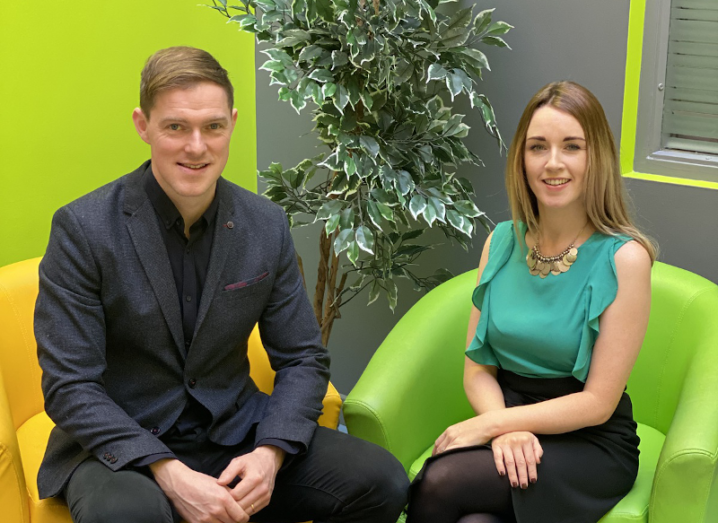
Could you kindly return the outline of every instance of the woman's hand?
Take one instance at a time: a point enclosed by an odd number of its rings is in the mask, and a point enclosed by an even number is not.
[[[541,461],[543,450],[538,439],[533,433],[524,431],[506,433],[497,437],[492,440],[492,446],[496,467],[499,475],[503,476],[507,475],[513,488],[519,486],[523,489],[527,488],[529,484],[537,482],[537,466]]]
[[[434,455],[450,450],[454,448],[459,448],[486,444],[493,438],[489,432],[489,426],[487,413],[453,425],[447,428],[436,441],[432,453]]]

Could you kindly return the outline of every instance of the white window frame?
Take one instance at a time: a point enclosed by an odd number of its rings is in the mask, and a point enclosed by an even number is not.
[[[636,172],[648,173],[702,181],[718,182],[718,155],[693,153],[662,148],[662,124],[671,8],[671,0],[646,0],[646,7],[639,97],[634,168]]]

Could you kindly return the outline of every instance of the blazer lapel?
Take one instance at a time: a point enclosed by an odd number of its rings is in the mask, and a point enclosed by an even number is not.
[[[239,231],[239,224],[233,222],[234,212],[233,201],[231,197],[231,192],[223,178],[219,178],[217,184],[219,203],[208,270],[202,295],[194,332],[195,337],[207,313],[210,305],[219,286],[220,280],[230,248],[234,243],[241,239]]]
[[[142,186],[142,175],[128,181],[125,203],[125,212],[130,215],[127,221],[127,227],[139,258],[147,276],[169,329],[177,346],[182,354],[186,359],[186,351],[177,291],[165,245],[159,231],[155,211]]]

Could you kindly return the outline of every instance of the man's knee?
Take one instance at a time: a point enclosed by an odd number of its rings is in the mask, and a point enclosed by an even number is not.
[[[73,475],[65,493],[74,523],[173,523],[173,518],[170,502],[156,483],[144,475],[134,471],[123,471],[113,472],[98,462],[85,462]]]
[[[347,464],[355,482],[358,496],[366,506],[382,506],[390,512],[399,512],[406,505],[409,483],[407,475],[401,463],[390,453],[385,449],[377,445],[360,440],[356,440],[355,447],[352,451],[353,456]]]

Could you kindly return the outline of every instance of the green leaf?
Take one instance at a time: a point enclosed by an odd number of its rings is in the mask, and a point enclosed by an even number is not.
[[[348,55],[344,52],[335,50],[331,53],[332,61],[332,69],[348,64]]]
[[[334,97],[334,105],[339,111],[343,113],[344,108],[345,108],[349,101],[349,95],[347,89],[343,85],[339,85]]]
[[[436,218],[437,217],[435,208],[427,204],[423,212],[423,216],[425,220],[428,224],[431,227]]]
[[[329,98],[333,96],[337,89],[337,85],[335,83],[331,82],[326,82],[322,88],[322,91],[325,98]]]
[[[482,43],[493,46],[511,49],[509,45],[501,38],[497,36],[486,36],[481,39]]]
[[[374,235],[372,231],[367,227],[362,225],[356,231],[356,241],[359,247],[366,252],[370,254],[374,254]]]
[[[318,58],[324,50],[322,47],[315,45],[310,45],[304,48],[303,48],[298,57],[298,62],[309,62],[314,59]]]
[[[436,219],[442,222],[445,222],[445,211],[446,211],[444,203],[439,199],[433,196],[428,198],[428,208],[433,208],[436,215]]]
[[[326,236],[328,237],[335,231],[339,224],[340,218],[340,214],[334,214],[327,220],[325,224],[325,228]]]
[[[473,224],[470,219],[466,218],[462,215],[453,210],[447,210],[447,217],[450,224],[455,228],[459,230],[466,235],[470,237],[473,231]]]
[[[304,97],[297,91],[292,91],[290,94],[290,102],[292,106],[297,111],[298,115],[305,106],[306,108],[306,101]]]
[[[329,189],[328,195],[341,195],[347,190],[349,185],[349,179],[340,172],[333,180],[330,191]]]
[[[406,60],[400,57],[397,61],[393,79],[392,80],[395,85],[401,85],[408,81],[413,74],[414,70],[414,65]]]
[[[341,230],[353,228],[354,222],[354,218],[355,216],[352,207],[348,207],[341,212],[339,225]]]
[[[376,158],[379,152],[380,148],[379,144],[373,137],[365,135],[361,135],[359,139],[361,147],[374,158]]]
[[[439,32],[443,39],[453,38],[459,35],[466,33],[466,28],[471,24],[473,7],[474,6],[457,11],[451,18],[446,26],[442,27]]]
[[[337,171],[343,168],[343,160],[339,160],[338,151],[335,151],[322,162],[319,165],[327,168],[332,171]]]
[[[344,171],[347,175],[349,177],[355,174],[357,171],[356,165],[354,159],[349,156],[345,159],[344,164]]]
[[[384,221],[378,207],[377,203],[373,201],[367,201],[367,211],[369,215],[371,221],[377,228],[382,230],[384,229],[383,225]]]
[[[419,216],[423,213],[427,206],[427,201],[425,197],[421,195],[417,194],[412,197],[409,205],[409,209],[412,216],[417,221]]]
[[[352,265],[356,266],[356,263],[359,256],[359,247],[355,241],[351,241],[347,250],[347,257],[352,264]]]
[[[504,34],[514,27],[507,23],[502,21],[499,21],[494,23],[488,28],[487,35],[494,36],[499,36]]]
[[[362,46],[366,44],[367,42],[367,38],[366,34],[359,26],[355,26],[352,31],[353,36],[355,40],[358,44]]]
[[[278,91],[278,99],[282,101],[289,101],[291,92],[287,87],[281,87]]]
[[[452,101],[454,100],[455,96],[461,93],[464,86],[462,78],[458,75],[452,72],[449,72],[446,78],[446,84],[448,89],[449,89]]]
[[[307,77],[311,79],[321,83],[333,82],[334,78],[330,71],[323,69],[314,69]]]
[[[447,70],[439,64],[435,63],[429,66],[427,76],[427,83],[432,80],[438,80],[446,78],[447,74]]]
[[[403,170],[397,170],[396,186],[402,195],[406,195],[415,188],[415,184],[411,176],[407,171]]]
[[[356,107],[360,99],[359,85],[355,77],[350,77],[346,84],[349,95],[349,102],[351,103],[352,107]]]
[[[473,202],[469,200],[461,200],[453,203],[454,208],[459,212],[465,216],[472,218],[480,216],[482,214]]]
[[[335,254],[338,255],[342,252],[347,249],[352,241],[353,236],[354,232],[352,229],[345,229],[340,232],[337,236],[335,240],[333,245]]]
[[[476,49],[466,47],[462,49],[461,53],[471,58],[475,63],[478,67],[490,70],[490,67],[486,55],[482,52]]]
[[[285,67],[283,63],[279,61],[269,60],[264,63],[259,69],[269,71],[284,71]]]
[[[476,35],[481,35],[489,26],[491,23],[492,14],[495,10],[495,8],[484,10],[479,13],[474,20],[474,25]]]
[[[288,53],[281,49],[271,48],[260,51],[266,55],[272,60],[281,62],[285,67],[294,65],[292,59]]]
[[[326,21],[331,22],[335,19],[334,11],[331,0],[315,0],[316,10],[318,15]]]
[[[376,206],[382,217],[388,221],[395,222],[392,209],[388,206],[380,202],[376,202]]]
[[[321,220],[326,220],[334,216],[339,217],[341,212],[343,208],[343,202],[340,200],[330,200],[322,205],[320,209],[317,213],[315,218],[315,222]]]
[[[394,281],[390,279],[386,279],[384,283],[386,287],[387,297],[391,311],[394,312],[398,299],[398,290],[396,285]]]
[[[374,280],[371,287],[369,294],[369,296],[367,305],[371,304],[377,300],[379,296],[381,288],[378,282],[378,280]]]
[[[371,111],[371,110],[373,106],[373,99],[372,97],[368,91],[362,91],[361,94],[361,99],[364,106],[367,110]]]

